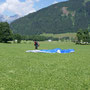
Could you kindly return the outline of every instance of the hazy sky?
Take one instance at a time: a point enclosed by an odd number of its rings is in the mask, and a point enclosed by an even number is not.
[[[17,14],[22,15],[20,16],[26,15],[30,13],[34,12],[42,8],[46,7],[55,3],[66,1],[68,0],[0,0],[0,14],[2,15],[6,15],[11,16],[15,14]]]

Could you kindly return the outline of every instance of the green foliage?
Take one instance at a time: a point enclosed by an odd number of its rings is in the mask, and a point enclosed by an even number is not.
[[[83,31],[81,30],[80,29],[77,33],[77,38],[79,42],[82,40],[83,40]]]
[[[81,43],[81,41],[84,42],[89,42],[90,36],[88,30],[84,30],[80,29],[77,33],[77,36],[76,34],[78,42]]]
[[[43,41],[47,40],[47,38],[43,36],[35,35],[31,35],[33,36],[29,36],[29,40],[38,41]]]
[[[55,34],[64,33],[73,32],[77,32],[77,30],[81,28],[82,29],[88,28],[88,27],[90,24],[90,1],[88,1],[84,4],[83,5],[84,1],[85,0],[69,0],[65,2],[62,2],[55,4],[43,9],[36,12],[30,14],[26,16],[16,20],[17,21],[12,22],[11,25],[10,25],[14,33],[18,33],[24,35],[35,35],[45,33],[51,33]]]
[[[13,36],[15,41],[16,39],[18,44],[19,43],[20,43],[22,39],[22,36],[19,34],[14,34]]]
[[[47,34],[43,33],[45,34],[35,35],[23,35],[21,36],[21,40],[25,40],[28,41],[29,40],[36,41],[34,40],[39,41],[44,41],[48,40],[59,41],[57,40],[66,41],[75,41],[76,33],[71,33],[57,34]],[[16,35],[18,34],[14,34],[14,40],[17,39]]]
[[[25,53],[26,50],[33,50],[34,48],[33,42],[32,42],[28,44],[6,44],[0,43],[0,51],[1,49],[0,58],[0,90],[89,90],[90,88],[90,45],[82,45],[84,46],[78,45],[73,44],[75,43],[71,43],[51,42],[39,42],[40,46],[39,49],[53,49],[55,48],[68,49],[70,48],[75,49],[75,53],[64,54],[60,54],[56,53],[57,54],[39,53]]]
[[[9,41],[13,39],[13,35],[11,30],[10,29],[9,24],[6,22],[1,22],[0,25],[0,42],[8,43],[6,42]]]
[[[29,35],[31,36],[28,35],[26,36],[22,36],[22,40],[26,40],[26,41],[30,40],[35,41],[43,41],[51,39],[51,40],[56,41],[60,39],[58,38],[52,37],[48,37],[41,35]]]

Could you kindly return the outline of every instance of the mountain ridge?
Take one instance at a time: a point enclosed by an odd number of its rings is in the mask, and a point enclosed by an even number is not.
[[[62,33],[73,32],[77,32],[77,30],[82,28],[83,29],[89,28],[90,26],[90,6],[89,8],[90,4],[90,1],[82,0],[77,0],[79,1],[74,0],[70,0],[68,1],[57,3],[48,7],[42,9],[36,12],[29,14],[28,15],[16,20],[15,21],[10,24],[12,25],[10,25],[14,33],[18,33],[24,35],[43,34],[41,33],[51,33],[55,34]]]
[[[10,23],[19,18],[20,18],[20,16],[16,14],[16,15],[11,16],[1,15],[0,16],[0,22],[6,22]]]

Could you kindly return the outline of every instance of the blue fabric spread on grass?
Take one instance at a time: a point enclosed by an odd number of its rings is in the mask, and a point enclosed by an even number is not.
[[[73,49],[65,49],[63,50],[59,48],[55,48],[57,49],[45,50],[29,50],[25,52],[31,52],[38,53],[36,52],[43,53],[68,53],[75,52],[75,50]]]
[[[57,49],[45,50],[40,50],[41,52],[46,53],[68,53],[75,52],[75,50],[73,49],[65,49],[63,50],[59,48],[55,48]]]

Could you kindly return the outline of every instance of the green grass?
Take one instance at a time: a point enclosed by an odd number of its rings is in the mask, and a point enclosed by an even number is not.
[[[69,33],[57,34],[48,34],[44,33],[42,34],[41,35],[41,36],[52,37],[57,38],[61,38],[66,37],[75,38],[76,37],[76,33]]]
[[[39,49],[53,49],[55,48],[68,49],[70,48],[75,49],[75,53],[64,54],[60,54],[56,53],[55,54],[39,53],[27,53],[24,51],[34,49],[33,42],[26,44],[0,44],[0,90],[90,90],[90,45],[75,45],[74,43],[52,42],[40,42],[40,46]]]

